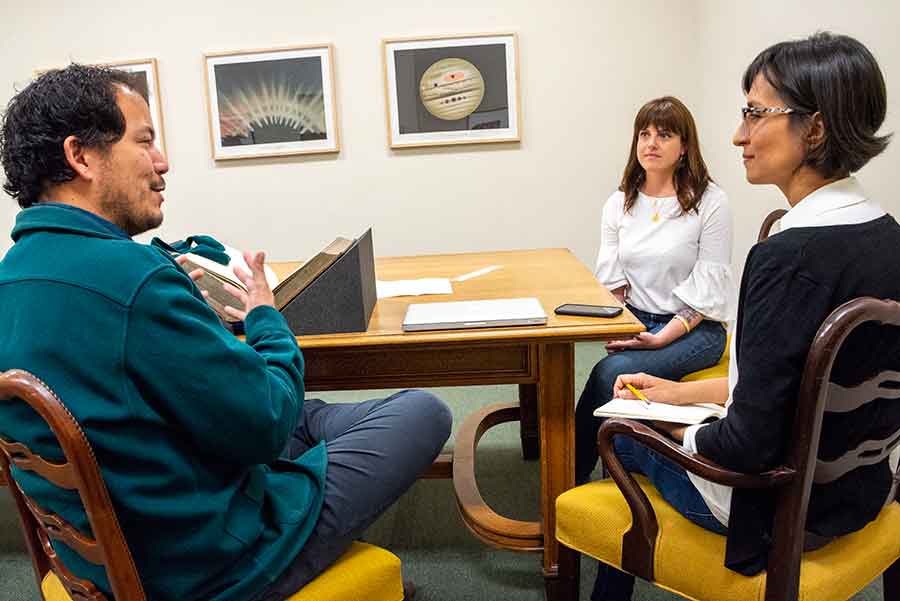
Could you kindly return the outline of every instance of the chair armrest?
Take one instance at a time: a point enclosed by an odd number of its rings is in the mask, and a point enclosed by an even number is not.
[[[633,420],[621,418],[608,418],[602,425],[598,433],[598,449],[604,466],[621,491],[632,513],[632,526],[623,538],[622,555],[622,569],[647,580],[653,580],[653,561],[655,544],[659,528],[655,513],[648,499],[631,474],[627,472],[613,450],[613,437],[618,434],[631,437],[687,470],[713,482],[739,488],[764,488],[782,485],[794,479],[795,471],[782,467],[759,474],[745,474],[724,469],[702,456],[687,452],[683,448],[646,425]]]
[[[758,474],[752,474],[732,471],[720,466],[701,455],[688,452],[684,448],[645,424],[633,420],[621,418],[609,418],[603,424],[598,433],[598,450],[606,466],[608,462],[616,461],[612,447],[614,435],[624,435],[639,441],[646,446],[669,459],[686,470],[712,482],[736,488],[768,488],[783,485],[791,481],[795,474],[794,470],[784,467],[780,467]]]

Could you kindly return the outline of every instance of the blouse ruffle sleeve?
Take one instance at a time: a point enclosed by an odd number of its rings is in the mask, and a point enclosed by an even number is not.
[[[623,269],[619,260],[619,245],[618,232],[624,206],[624,194],[616,191],[605,203],[602,215],[601,230],[601,241],[594,272],[595,276],[601,284],[609,290],[614,290],[623,286],[628,283]]]
[[[704,195],[699,208],[701,228],[697,261],[688,277],[673,290],[673,294],[689,306],[707,318],[723,322],[732,320],[736,317],[737,299],[735,281],[731,267],[732,233],[732,220],[725,193],[717,186],[711,183]]]
[[[698,261],[688,278],[673,290],[673,294],[690,307],[709,319],[722,322],[734,320],[736,316],[735,282],[729,265],[704,261]]]

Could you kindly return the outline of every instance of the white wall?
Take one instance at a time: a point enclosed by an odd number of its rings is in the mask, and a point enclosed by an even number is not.
[[[66,63],[156,57],[159,63],[166,140],[170,159],[165,224],[158,234],[169,240],[204,231],[242,248],[266,248],[275,260],[306,256],[337,234],[354,235],[373,224],[377,255],[388,255],[536,247],[567,246],[589,265],[597,252],[599,208],[619,180],[629,146],[633,116],[644,100],[667,93],[683,97],[698,119],[704,152],[713,174],[733,199],[736,228],[735,264],[740,266],[765,212],[783,203],[776,189],[753,189],[744,181],[738,151],[729,144],[743,99],[739,85],[743,69],[758,51],[773,42],[827,28],[857,36],[873,50],[884,68],[891,98],[889,129],[899,129],[900,61],[896,31],[900,9],[895,1],[869,2],[856,8],[836,2],[732,4],[713,0],[620,2],[583,0],[556,3],[507,0],[417,2],[412,0],[307,2],[204,0],[115,5],[97,0],[12,2],[0,0],[0,103],[30,79],[32,70]],[[380,43],[381,37],[510,30],[519,32],[522,127],[521,145],[460,146],[398,152],[387,148]],[[342,151],[338,156],[214,162],[210,158],[202,73],[202,52],[320,42],[334,43]],[[888,209],[900,215],[900,200],[888,190],[888,170],[900,154],[896,145],[864,171],[863,180]],[[0,256],[10,245],[7,235],[17,211],[14,201],[0,199]]]
[[[104,0],[17,3],[0,17],[0,101],[12,96],[12,83],[26,84],[33,68],[60,65],[71,59],[86,62],[154,56],[159,62],[166,140],[171,167],[162,236],[171,240],[191,233],[210,232],[237,246],[269,249],[271,257],[285,259],[306,255],[337,234],[354,235],[373,224],[376,255],[387,255],[569,245],[585,260],[595,253],[599,205],[618,181],[629,143],[630,123],[637,106],[656,93],[691,89],[663,58],[678,52],[684,31],[693,31],[693,16],[662,0],[641,3],[642,11],[624,3],[574,2],[564,8],[550,3],[462,0],[453,3],[398,0],[383,2],[259,2],[206,0],[113,5]],[[380,41],[381,37],[509,30],[519,32],[521,69],[522,144],[463,146],[396,152],[387,149]],[[319,42],[334,43],[342,152],[335,157],[213,162],[210,158],[202,73],[202,52]],[[13,202],[4,203],[0,230],[8,231],[16,211]],[[644,42],[634,43],[636,31],[641,31]]]
[[[746,182],[739,149],[729,144],[738,122],[738,108],[745,103],[740,81],[746,67],[761,50],[776,42],[805,37],[821,29],[854,36],[871,50],[879,62],[887,84],[888,114],[882,132],[900,132],[900,35],[900,3],[892,0],[853,3],[837,0],[822,0],[798,2],[759,0],[749,3],[703,0],[697,3],[699,42],[693,50],[700,77],[699,95],[695,106],[701,138],[705,143],[705,158],[714,177],[729,194],[735,218],[734,264],[740,268],[757,235],[760,223],[773,208],[789,208],[779,190],[773,186],[751,186]],[[887,150],[859,172],[859,178],[871,196],[893,215],[900,217],[900,196],[895,189],[897,168],[900,157],[900,133]]]

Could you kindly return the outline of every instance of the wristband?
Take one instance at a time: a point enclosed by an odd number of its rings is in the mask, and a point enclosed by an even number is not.
[[[684,327],[686,331],[688,334],[691,330],[690,324],[687,319],[677,314],[673,316],[680,321]]]

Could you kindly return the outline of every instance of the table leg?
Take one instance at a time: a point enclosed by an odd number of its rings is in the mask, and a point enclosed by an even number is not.
[[[541,495],[541,510],[544,538],[543,571],[547,593],[558,589],[560,546],[555,537],[555,502],[558,495],[574,486],[574,343],[540,344],[539,355],[538,407],[541,453],[540,459],[542,488]]]
[[[545,601],[578,601],[579,597],[580,577],[580,553],[563,545],[559,546],[559,552],[558,577],[545,579]]]
[[[520,421],[520,434],[523,458],[527,460],[536,460],[540,454],[540,438],[538,424],[538,388],[536,384],[519,384]]]

